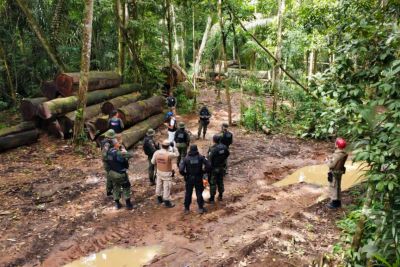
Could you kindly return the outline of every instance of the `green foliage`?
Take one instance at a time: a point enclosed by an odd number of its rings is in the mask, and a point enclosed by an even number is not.
[[[400,12],[400,4],[390,0],[383,8],[380,1],[342,1],[334,13],[337,31],[331,38],[341,42],[335,49],[338,56],[334,65],[323,74],[317,77],[315,89],[320,97],[335,99],[337,103],[337,112],[343,116],[347,125],[347,134],[353,137],[355,160],[366,162],[370,168],[367,174],[369,185],[376,190],[372,202],[372,206],[366,222],[374,227],[365,229],[362,241],[362,246],[359,251],[351,251],[349,259],[349,265],[360,265],[365,266],[368,262],[395,265],[400,257],[400,152],[400,97],[398,89],[400,85],[400,33],[397,19]],[[344,14],[351,14],[350,18],[344,16]]]
[[[190,99],[186,97],[185,90],[184,86],[178,85],[176,89],[174,91],[174,96],[176,97],[177,101],[177,107],[180,114],[186,114],[191,112],[192,110],[193,112],[194,104],[194,99]]]
[[[246,79],[242,79],[242,82],[243,90],[248,93],[253,94],[257,96],[263,96],[265,92],[265,87],[264,83],[260,81],[260,80],[253,76],[251,77]]]
[[[261,130],[262,126],[267,125],[268,121],[268,116],[266,111],[265,104],[261,101],[257,101],[255,104],[248,107],[244,110],[241,123],[243,125],[248,129],[257,131],[257,130]]]

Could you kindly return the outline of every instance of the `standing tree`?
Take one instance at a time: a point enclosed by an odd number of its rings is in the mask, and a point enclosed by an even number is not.
[[[279,0],[278,12],[277,21],[278,19],[277,26],[277,43],[275,53],[275,57],[276,61],[274,67],[272,78],[272,84],[273,104],[272,119],[275,120],[276,113],[277,107],[277,100],[278,96],[277,96],[280,88],[281,78],[281,70],[280,70],[282,62],[281,57],[282,59],[282,41],[283,15],[285,7],[285,0]]]
[[[53,48],[42,30],[32,14],[29,9],[25,1],[26,0],[17,0],[16,2],[25,15],[30,26],[35,33],[41,44],[49,56],[52,61],[57,67],[60,71],[65,72],[66,68],[61,60],[57,54],[56,50]]]
[[[90,65],[91,46],[92,34],[93,10],[93,0],[85,0],[85,15],[83,33],[83,44],[81,58],[81,71],[79,84],[78,99],[77,110],[75,122],[74,127],[74,134],[73,141],[76,146],[82,144],[83,137],[84,133],[84,113],[85,111],[87,94]]]
[[[173,66],[172,68],[173,63],[173,59],[172,42],[172,35],[171,14],[171,5],[170,1],[172,0],[166,0],[166,8],[165,6],[166,16],[167,25],[168,35],[168,47],[169,67],[169,90],[171,90],[174,82],[172,76],[173,78]]]
[[[226,45],[226,34],[224,31],[224,24],[222,10],[222,0],[218,0],[218,11],[219,23],[221,31],[221,55],[222,59],[224,62],[224,73],[227,73],[227,66]],[[225,79],[223,83],[225,88],[226,98],[228,106],[228,120],[230,126],[232,123],[232,116],[231,101],[229,87],[226,83],[227,82]]]
[[[123,81],[124,76],[125,66],[125,60],[126,42],[126,38],[124,34],[123,29],[126,28],[126,17],[125,0],[115,0],[114,7],[115,5],[116,20],[118,27],[118,72],[121,76]],[[123,27],[119,26],[122,25]]]

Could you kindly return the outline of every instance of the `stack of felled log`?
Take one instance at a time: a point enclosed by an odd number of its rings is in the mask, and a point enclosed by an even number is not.
[[[121,84],[121,78],[116,72],[90,72],[87,99],[87,105],[84,116],[86,131],[90,139],[94,140],[108,129],[108,121],[111,111],[116,110],[123,121],[127,130],[123,134],[123,141],[126,147],[130,147],[143,137],[147,128],[156,128],[163,123],[164,118],[163,113],[165,99],[160,96],[154,96],[143,100],[140,93],[142,86],[137,84]],[[0,151],[32,143],[37,141],[39,134],[38,128],[50,134],[60,138],[72,138],[74,124],[77,114],[76,110],[78,99],[76,95],[79,87],[79,73],[61,73],[54,80],[43,83],[42,88],[43,97],[25,99],[21,101],[20,109],[24,122],[16,126],[0,130]]]

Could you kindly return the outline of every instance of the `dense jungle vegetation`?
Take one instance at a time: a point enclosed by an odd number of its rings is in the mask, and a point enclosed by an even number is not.
[[[219,86],[227,93],[238,89],[243,95],[243,99],[251,97],[257,101],[243,102],[241,109],[241,125],[255,131],[267,127],[274,133],[284,133],[305,138],[326,139],[343,136],[349,139],[354,160],[364,162],[369,168],[366,181],[356,193],[359,198],[358,206],[350,207],[349,215],[337,224],[343,229],[342,243],[336,245],[334,253],[340,253],[348,266],[400,266],[400,4],[399,0],[203,0],[199,1],[179,0],[94,0],[90,70],[118,70],[123,76],[124,81],[149,84],[148,88],[160,89],[165,79],[162,69],[172,63],[180,66],[187,74],[195,92],[201,94],[201,86],[197,81],[200,76],[209,79],[209,73],[222,72],[228,77]],[[1,0],[0,8],[0,110],[15,110],[21,98],[39,96],[41,84],[63,71],[80,71],[83,34],[86,1],[68,0]],[[197,103],[178,93],[178,100],[181,110],[191,111]],[[233,60],[239,65],[234,71],[226,65]],[[267,99],[272,100],[272,105],[266,105]]]

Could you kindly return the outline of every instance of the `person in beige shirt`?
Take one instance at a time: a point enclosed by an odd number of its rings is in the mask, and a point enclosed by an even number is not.
[[[151,158],[151,163],[156,165],[157,170],[156,187],[156,193],[157,199],[160,204],[164,202],[166,207],[171,208],[175,206],[170,199],[170,195],[172,183],[173,170],[172,166],[172,161],[178,157],[179,153],[176,147],[172,146],[172,152],[167,151],[172,143],[165,139],[162,143],[161,150],[157,150],[153,155],[152,160]]]
[[[335,209],[341,207],[341,184],[342,176],[345,172],[345,163],[347,159],[348,155],[344,150],[346,147],[346,141],[342,138],[338,138],[335,143],[335,150],[333,154],[329,158],[327,162],[329,169],[328,177],[331,202],[328,204],[328,208]]]

